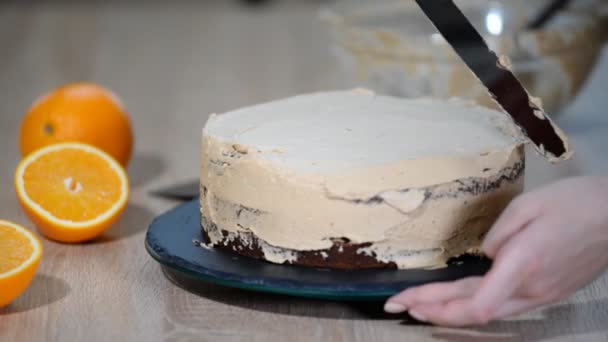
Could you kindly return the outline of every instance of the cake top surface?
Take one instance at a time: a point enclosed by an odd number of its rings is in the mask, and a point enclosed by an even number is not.
[[[403,99],[378,95],[366,90],[351,90],[307,94],[245,108],[219,115],[212,115],[203,129],[203,135],[237,145],[240,149],[257,150],[262,158],[277,164],[300,171],[314,173],[336,172],[344,169],[389,164],[405,160],[464,156],[468,157],[512,147],[523,142],[523,137],[505,114],[459,100],[419,99]]]

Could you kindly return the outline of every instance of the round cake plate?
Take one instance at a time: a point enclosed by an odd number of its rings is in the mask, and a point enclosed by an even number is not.
[[[199,204],[197,199],[181,205],[154,219],[147,232],[145,246],[150,255],[163,266],[164,274],[172,281],[185,288],[194,281],[205,282],[242,289],[312,298],[348,301],[381,301],[407,288],[427,283],[454,280],[468,276],[483,275],[490,268],[491,260],[472,256],[465,256],[450,261],[448,267],[428,270],[423,269],[403,270],[388,269],[366,270],[337,270],[275,264],[243,256],[223,250],[203,248],[196,242],[205,241],[201,233]]]

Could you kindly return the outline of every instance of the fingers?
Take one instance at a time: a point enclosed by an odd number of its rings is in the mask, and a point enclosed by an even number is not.
[[[420,320],[448,326],[460,326],[485,323],[493,319],[520,312],[535,306],[534,300],[513,300],[527,273],[527,260],[530,251],[520,247],[527,246],[525,234],[516,235],[540,214],[539,205],[528,196],[517,199],[505,210],[488,235],[482,247],[486,253],[495,260],[491,270],[482,278],[476,277],[463,279],[455,282],[431,284],[407,290],[389,299],[385,306],[385,311],[395,313],[409,310],[411,316]]]
[[[517,248],[521,242],[521,237],[516,237],[508,242],[500,252],[490,271],[486,274],[478,285],[478,290],[468,297],[458,297],[447,300],[442,303],[435,302],[427,303],[420,302],[411,306],[410,313],[413,317],[423,321],[427,321],[442,325],[455,326],[460,326],[478,324],[483,324],[498,317],[507,303],[514,297],[523,280],[522,275],[526,265],[526,253],[519,252]],[[520,307],[508,308],[517,311]]]
[[[407,291],[390,299],[409,308],[410,315],[420,320],[448,326],[462,326],[486,323],[491,320],[515,315],[547,303],[547,298],[551,298],[551,294],[543,292],[534,296],[526,296],[526,289],[530,287],[530,279],[538,283],[538,271],[541,264],[536,247],[541,246],[545,237],[535,225],[541,224],[540,220],[532,222],[540,214],[535,208],[519,209],[525,202],[520,202],[505,213],[496,225],[497,231],[488,238],[487,244],[495,260],[491,269],[480,281],[477,277],[474,284],[471,279],[449,283],[429,285]],[[474,286],[464,287],[467,281]],[[522,227],[527,228],[518,234]],[[432,301],[433,296],[438,300]],[[523,281],[529,282],[526,286]]]
[[[482,251],[491,258],[495,258],[502,245],[504,245],[510,238],[523,229],[536,217],[539,215],[539,205],[536,201],[529,199],[531,195],[524,195],[515,199],[503,212],[488,233],[482,245]]]
[[[414,307],[409,310],[409,314],[414,318],[420,321],[429,322],[440,325],[458,327],[484,323],[487,322],[486,318],[481,316],[474,308],[473,298],[469,297],[470,298],[461,298],[442,303],[438,303],[422,304]]]
[[[499,308],[511,298],[520,287],[523,281],[527,263],[527,259],[528,253],[519,249],[526,244],[522,241],[522,236],[519,235],[506,243],[496,255],[496,259],[490,270],[484,277],[478,290],[473,297],[472,305],[477,315],[488,319],[492,319]]]
[[[471,309],[473,305],[471,298],[462,298],[443,303],[438,303],[422,304],[414,307],[409,311],[411,316],[419,321],[428,322],[444,326],[458,327],[483,324],[487,323],[490,319]],[[529,299],[521,299],[519,298],[510,300],[505,303],[496,311],[491,319],[496,320],[511,317],[523,313],[540,306],[542,304]]]
[[[405,311],[409,308],[422,304],[436,303],[440,303],[454,299],[472,296],[475,291],[477,290],[482,279],[481,277],[471,277],[451,282],[434,283],[413,288],[404,291],[390,298],[385,306],[385,311],[392,313],[400,313]]]

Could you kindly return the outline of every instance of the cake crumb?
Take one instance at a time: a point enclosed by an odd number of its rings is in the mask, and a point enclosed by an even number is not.
[[[529,101],[531,106],[536,108],[540,110],[542,110],[543,106],[543,103],[541,98],[532,96],[529,96]]]
[[[193,240],[193,244],[198,247],[201,247],[207,250],[212,250],[213,248],[213,244],[211,243],[205,243],[201,241],[197,240]]]
[[[542,99],[541,99],[537,97],[530,96],[529,102],[530,108],[531,106],[533,110],[533,114],[538,118],[542,120],[546,120],[546,116],[544,112],[543,111],[543,106]]]
[[[505,55],[500,55],[499,59],[498,60],[497,66],[502,69],[511,71],[512,67],[512,63],[509,57]]]
[[[545,120],[546,118],[543,113],[542,111],[538,110],[534,110],[533,112],[536,117],[542,120]]]

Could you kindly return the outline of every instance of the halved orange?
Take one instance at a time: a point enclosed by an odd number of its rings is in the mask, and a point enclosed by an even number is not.
[[[25,228],[11,222],[0,220],[0,307],[7,305],[17,298],[20,294],[24,292],[31,282],[35,274],[41,258],[42,252],[42,246],[40,242],[33,233]]]
[[[119,163],[110,156],[96,147],[80,143],[62,143],[45,147],[30,154],[23,159],[17,168],[15,176],[15,185],[18,198],[26,213],[42,234],[56,241],[70,243],[86,241],[99,236],[116,222],[125,208],[129,195],[129,185],[126,173]]]

